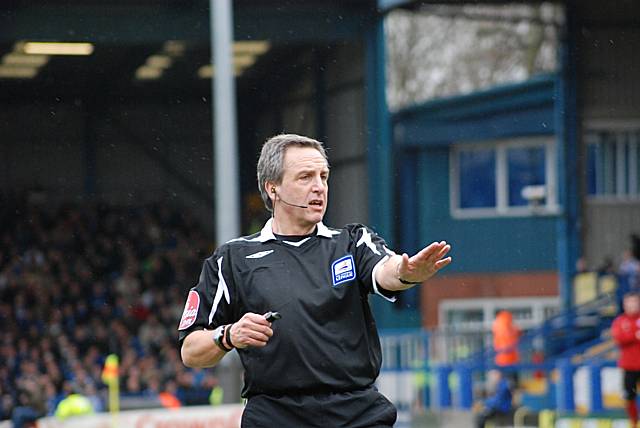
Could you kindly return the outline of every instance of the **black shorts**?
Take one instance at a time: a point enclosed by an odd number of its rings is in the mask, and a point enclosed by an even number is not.
[[[246,428],[314,427],[321,428],[338,427],[361,428],[373,428],[392,427],[398,417],[394,405],[374,388],[370,387],[365,389],[347,392],[303,395],[257,395],[250,397],[243,412],[241,427]]]
[[[640,379],[640,371],[630,371],[624,370],[624,392],[625,392],[624,396],[625,400],[635,400],[637,393],[637,386]]]

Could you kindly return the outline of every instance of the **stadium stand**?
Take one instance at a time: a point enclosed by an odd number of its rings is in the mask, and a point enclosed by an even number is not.
[[[22,195],[0,197],[0,320],[3,330],[0,346],[0,420],[11,418],[17,408],[30,410],[38,416],[53,414],[59,401],[69,392],[76,391],[88,397],[97,411],[105,409],[106,387],[100,379],[105,358],[110,352],[120,355],[122,407],[160,405],[159,393],[173,394],[183,405],[208,403],[209,394],[218,381],[212,371],[186,369],[181,362],[177,342],[176,324],[181,314],[185,291],[199,276],[201,261],[212,248],[203,230],[189,213],[171,208],[161,203],[137,207],[118,207],[105,204],[66,204],[53,208]]]

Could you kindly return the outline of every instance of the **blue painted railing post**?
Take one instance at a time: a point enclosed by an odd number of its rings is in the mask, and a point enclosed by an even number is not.
[[[590,413],[602,412],[603,408],[602,392],[601,371],[602,367],[600,363],[594,362],[589,366],[590,382]]]
[[[459,404],[460,408],[465,409],[471,409],[473,405],[473,393],[472,374],[472,370],[468,367],[462,365],[455,368],[458,376],[459,398]]]
[[[557,367],[559,374],[559,378],[556,386],[557,390],[556,397],[558,411],[563,412],[573,412],[575,408],[573,381],[574,368],[569,358],[561,359],[557,362]]]
[[[449,385],[449,376],[452,371],[452,367],[443,365],[441,366],[437,366],[435,370],[436,376],[437,398],[438,408],[450,408],[452,403],[451,396],[451,391]]]
[[[424,388],[423,402],[424,408],[429,409],[431,406],[432,399],[431,394],[431,387],[433,384],[433,372],[431,364],[428,358],[429,355],[431,355],[430,348],[430,334],[426,331],[423,330],[421,334],[423,343],[424,354],[422,358],[421,371],[422,369],[426,376],[426,384]]]

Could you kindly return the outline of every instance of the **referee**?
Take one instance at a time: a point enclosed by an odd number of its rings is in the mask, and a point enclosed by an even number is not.
[[[373,386],[381,365],[381,351],[375,323],[368,302],[368,295],[374,293],[393,303],[398,292],[425,281],[452,261],[446,255],[451,247],[444,242],[434,242],[413,256],[397,255],[386,247],[384,240],[363,224],[351,224],[339,229],[330,228],[321,223],[327,207],[329,168],[327,157],[321,142],[298,135],[287,134],[273,137],[263,145],[257,168],[258,184],[261,195],[272,216],[259,233],[231,240],[218,248],[205,262],[197,285],[190,290],[179,326],[182,360],[188,367],[212,367],[228,352],[236,348],[245,370],[242,396],[248,399],[242,418],[242,427],[392,427],[396,419],[396,408]],[[278,312],[280,319],[264,316],[269,312]]]

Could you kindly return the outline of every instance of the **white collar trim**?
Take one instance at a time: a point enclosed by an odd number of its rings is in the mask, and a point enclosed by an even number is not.
[[[275,240],[276,238],[272,230],[273,218],[270,218],[265,224],[260,233],[258,240],[263,243],[271,240]],[[320,221],[317,225],[317,231],[315,235],[320,236],[327,238],[331,238],[335,235],[340,234],[340,232],[331,230]]]

